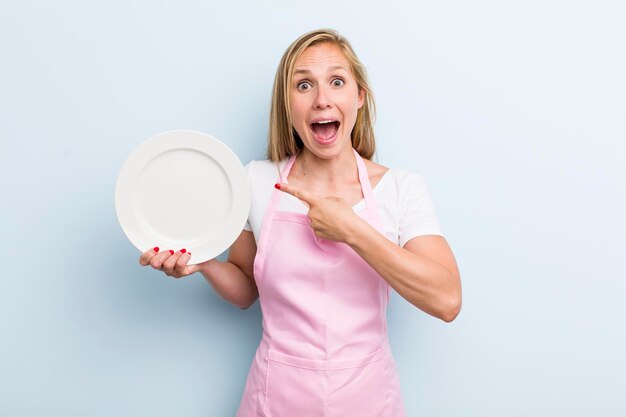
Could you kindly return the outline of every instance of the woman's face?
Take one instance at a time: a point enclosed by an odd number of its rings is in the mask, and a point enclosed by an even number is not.
[[[339,46],[331,43],[321,43],[307,48],[296,61],[290,93],[290,106],[293,126],[307,149],[320,158],[329,159],[337,156],[348,148],[351,149],[351,133],[356,121],[357,112],[364,102],[364,92],[360,90],[351,70],[350,63],[345,57]]]

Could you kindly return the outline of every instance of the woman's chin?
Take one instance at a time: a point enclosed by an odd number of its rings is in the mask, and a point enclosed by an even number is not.
[[[352,150],[351,142],[349,138],[342,141],[338,134],[334,137],[328,139],[330,140],[320,140],[314,137],[305,142],[305,146],[309,152],[322,159],[334,159],[348,150]]]

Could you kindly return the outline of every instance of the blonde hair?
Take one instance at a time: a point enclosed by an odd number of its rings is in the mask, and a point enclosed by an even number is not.
[[[331,29],[320,29],[303,34],[287,48],[279,64],[274,81],[270,115],[267,156],[270,160],[277,162],[289,156],[296,154],[304,145],[292,125],[290,107],[290,88],[296,61],[308,47],[324,43],[330,43],[339,46],[350,65],[352,73],[356,80],[360,91],[364,91],[365,97],[364,103],[358,111],[355,125],[351,133],[352,146],[363,158],[371,159],[375,152],[375,139],[373,127],[375,115],[375,106],[373,94],[368,82],[365,68],[356,55],[349,42],[336,31]]]

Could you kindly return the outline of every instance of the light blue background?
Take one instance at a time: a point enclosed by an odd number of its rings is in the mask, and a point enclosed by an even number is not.
[[[260,332],[261,317],[258,303],[245,312],[221,300],[199,274],[179,281],[138,265],[138,255],[117,224],[113,196],[116,176],[124,160],[140,142],[161,131],[180,128],[201,130],[222,139],[245,161],[263,158],[272,79],[282,52],[295,37],[317,27],[335,27],[347,36],[368,68],[379,108],[377,127],[380,163],[421,173],[430,185],[440,220],[461,268],[464,293],[463,311],[451,325],[435,320],[395,295],[389,312],[390,332],[409,416],[624,416],[626,377],[625,275],[626,248],[625,7],[621,1],[520,1],[318,2],[250,1],[228,5],[203,1],[18,1],[0,4],[1,271],[0,290],[0,416],[229,416],[235,413]],[[163,198],[186,199],[175,189],[168,189]]]

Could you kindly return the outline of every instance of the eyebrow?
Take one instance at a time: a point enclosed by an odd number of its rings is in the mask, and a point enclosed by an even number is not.
[[[343,66],[339,65],[335,65],[328,68],[328,72],[331,72],[339,69],[342,70],[347,71],[347,69]],[[307,74],[311,73],[311,71],[307,69],[297,69],[294,71],[294,75],[297,74]]]

